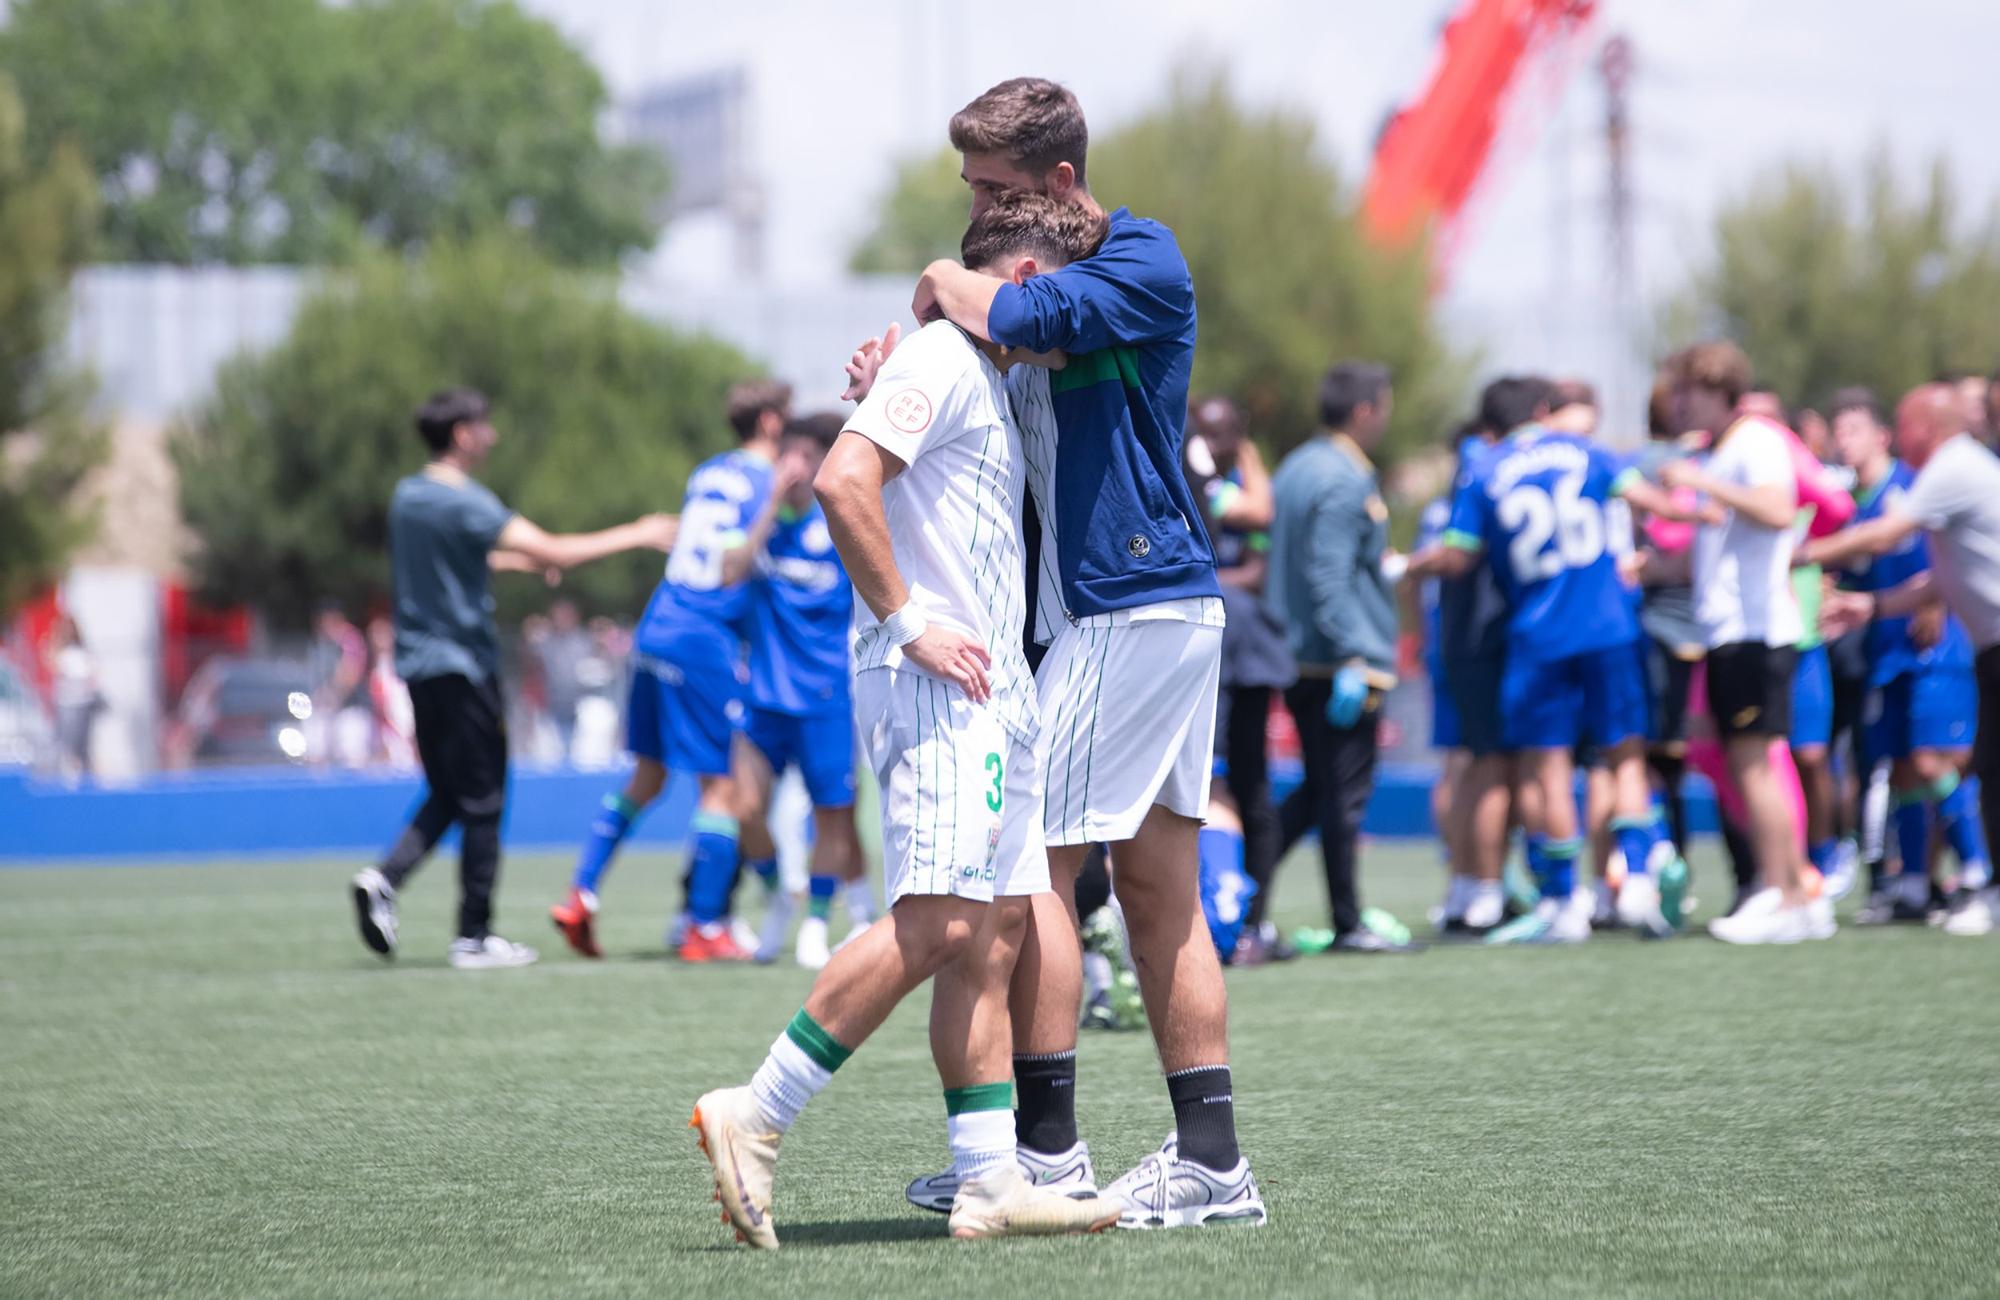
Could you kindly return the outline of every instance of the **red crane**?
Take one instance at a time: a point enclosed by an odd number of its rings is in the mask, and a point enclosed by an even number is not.
[[[1456,249],[1468,205],[1490,163],[1510,99],[1530,66],[1546,57],[1559,58],[1578,47],[1596,11],[1596,0],[1466,0],[1444,30],[1437,60],[1420,97],[1394,114],[1380,136],[1362,204],[1363,225],[1373,240],[1387,246],[1405,246],[1430,231],[1437,282],[1442,283]]]

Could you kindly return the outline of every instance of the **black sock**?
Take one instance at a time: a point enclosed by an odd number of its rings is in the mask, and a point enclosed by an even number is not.
[[[1044,1154],[1060,1154],[1071,1149],[1078,1141],[1074,1106],[1076,1062],[1074,1050],[1056,1053],[1013,1057],[1017,1101],[1016,1126],[1018,1144]]]
[[[1234,1169],[1240,1157],[1234,1122],[1231,1072],[1228,1066],[1197,1067],[1168,1075],[1166,1079],[1177,1124],[1179,1157],[1222,1173]]]

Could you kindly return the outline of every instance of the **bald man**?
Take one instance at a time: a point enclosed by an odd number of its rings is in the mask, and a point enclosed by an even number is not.
[[[1889,591],[1837,595],[1824,613],[1835,629],[1872,619],[1906,616],[1940,599],[1963,624],[1974,643],[1978,700],[1978,735],[1971,779],[1986,828],[2000,827],[2000,461],[1968,432],[1964,400],[1951,384],[1933,383],[1911,390],[1897,408],[1898,451],[1919,472],[1906,495],[1876,519],[1808,544],[1803,557],[1828,566],[1853,558],[1887,553],[1920,529],[1928,534],[1934,567]],[[1948,934],[1970,936],[1989,934],[2000,917],[2000,902],[1984,864],[1983,845],[1979,867],[1967,866],[1944,928]]]

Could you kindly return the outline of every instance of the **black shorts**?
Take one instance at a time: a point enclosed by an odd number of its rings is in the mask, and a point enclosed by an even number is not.
[[[1688,659],[1673,646],[1656,638],[1648,638],[1646,656],[1652,723],[1653,748],[1671,754],[1685,754],[1687,739],[1687,706],[1693,669],[1698,660]]]
[[[1500,701],[1504,659],[1447,659],[1443,664],[1443,685],[1458,715],[1460,747],[1477,757],[1503,753]]]
[[[1720,736],[1760,735],[1786,739],[1791,734],[1793,706],[1793,680],[1798,660],[1796,647],[1772,647],[1759,642],[1741,642],[1710,649],[1706,660],[1709,709]]]
[[[419,757],[431,791],[451,802],[460,818],[499,816],[505,802],[508,751],[503,702],[498,682],[493,676],[477,683],[456,674],[416,681],[409,684]]]

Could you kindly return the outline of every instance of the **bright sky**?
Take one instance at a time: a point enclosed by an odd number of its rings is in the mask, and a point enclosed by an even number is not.
[[[1231,0],[1020,0],[1008,6],[951,0],[881,0],[852,6],[811,0],[742,0],[697,5],[656,0],[523,0],[561,26],[595,56],[619,95],[672,76],[736,63],[748,68],[755,98],[754,155],[769,194],[768,243],[770,272],[795,284],[835,277],[898,157],[942,144],[948,113],[992,82],[1021,73],[1053,76],[1074,88],[1099,132],[1157,100],[1175,63],[1190,56],[1224,62],[1247,98],[1299,107],[1318,122],[1327,151],[1357,178],[1382,115],[1422,86],[1441,24],[1457,0]],[[1714,204],[1792,156],[1855,163],[1885,140],[1912,173],[1937,153],[1953,160],[1966,196],[1984,210],[2000,193],[2000,152],[1990,141],[2000,102],[1992,67],[2000,46],[2000,7],[1991,0],[1905,0],[1893,6],[1850,0],[1603,0],[1597,34],[1627,33],[1638,49],[1633,111],[1640,283],[1651,295],[1672,290],[1703,247]],[[1604,282],[1602,91],[1588,59],[1556,103],[1543,103],[1490,183],[1446,302],[1454,326],[1498,361],[1584,345],[1538,309],[1560,291],[1592,297]],[[694,220],[671,232],[660,265],[675,278],[720,275],[727,243]]]

